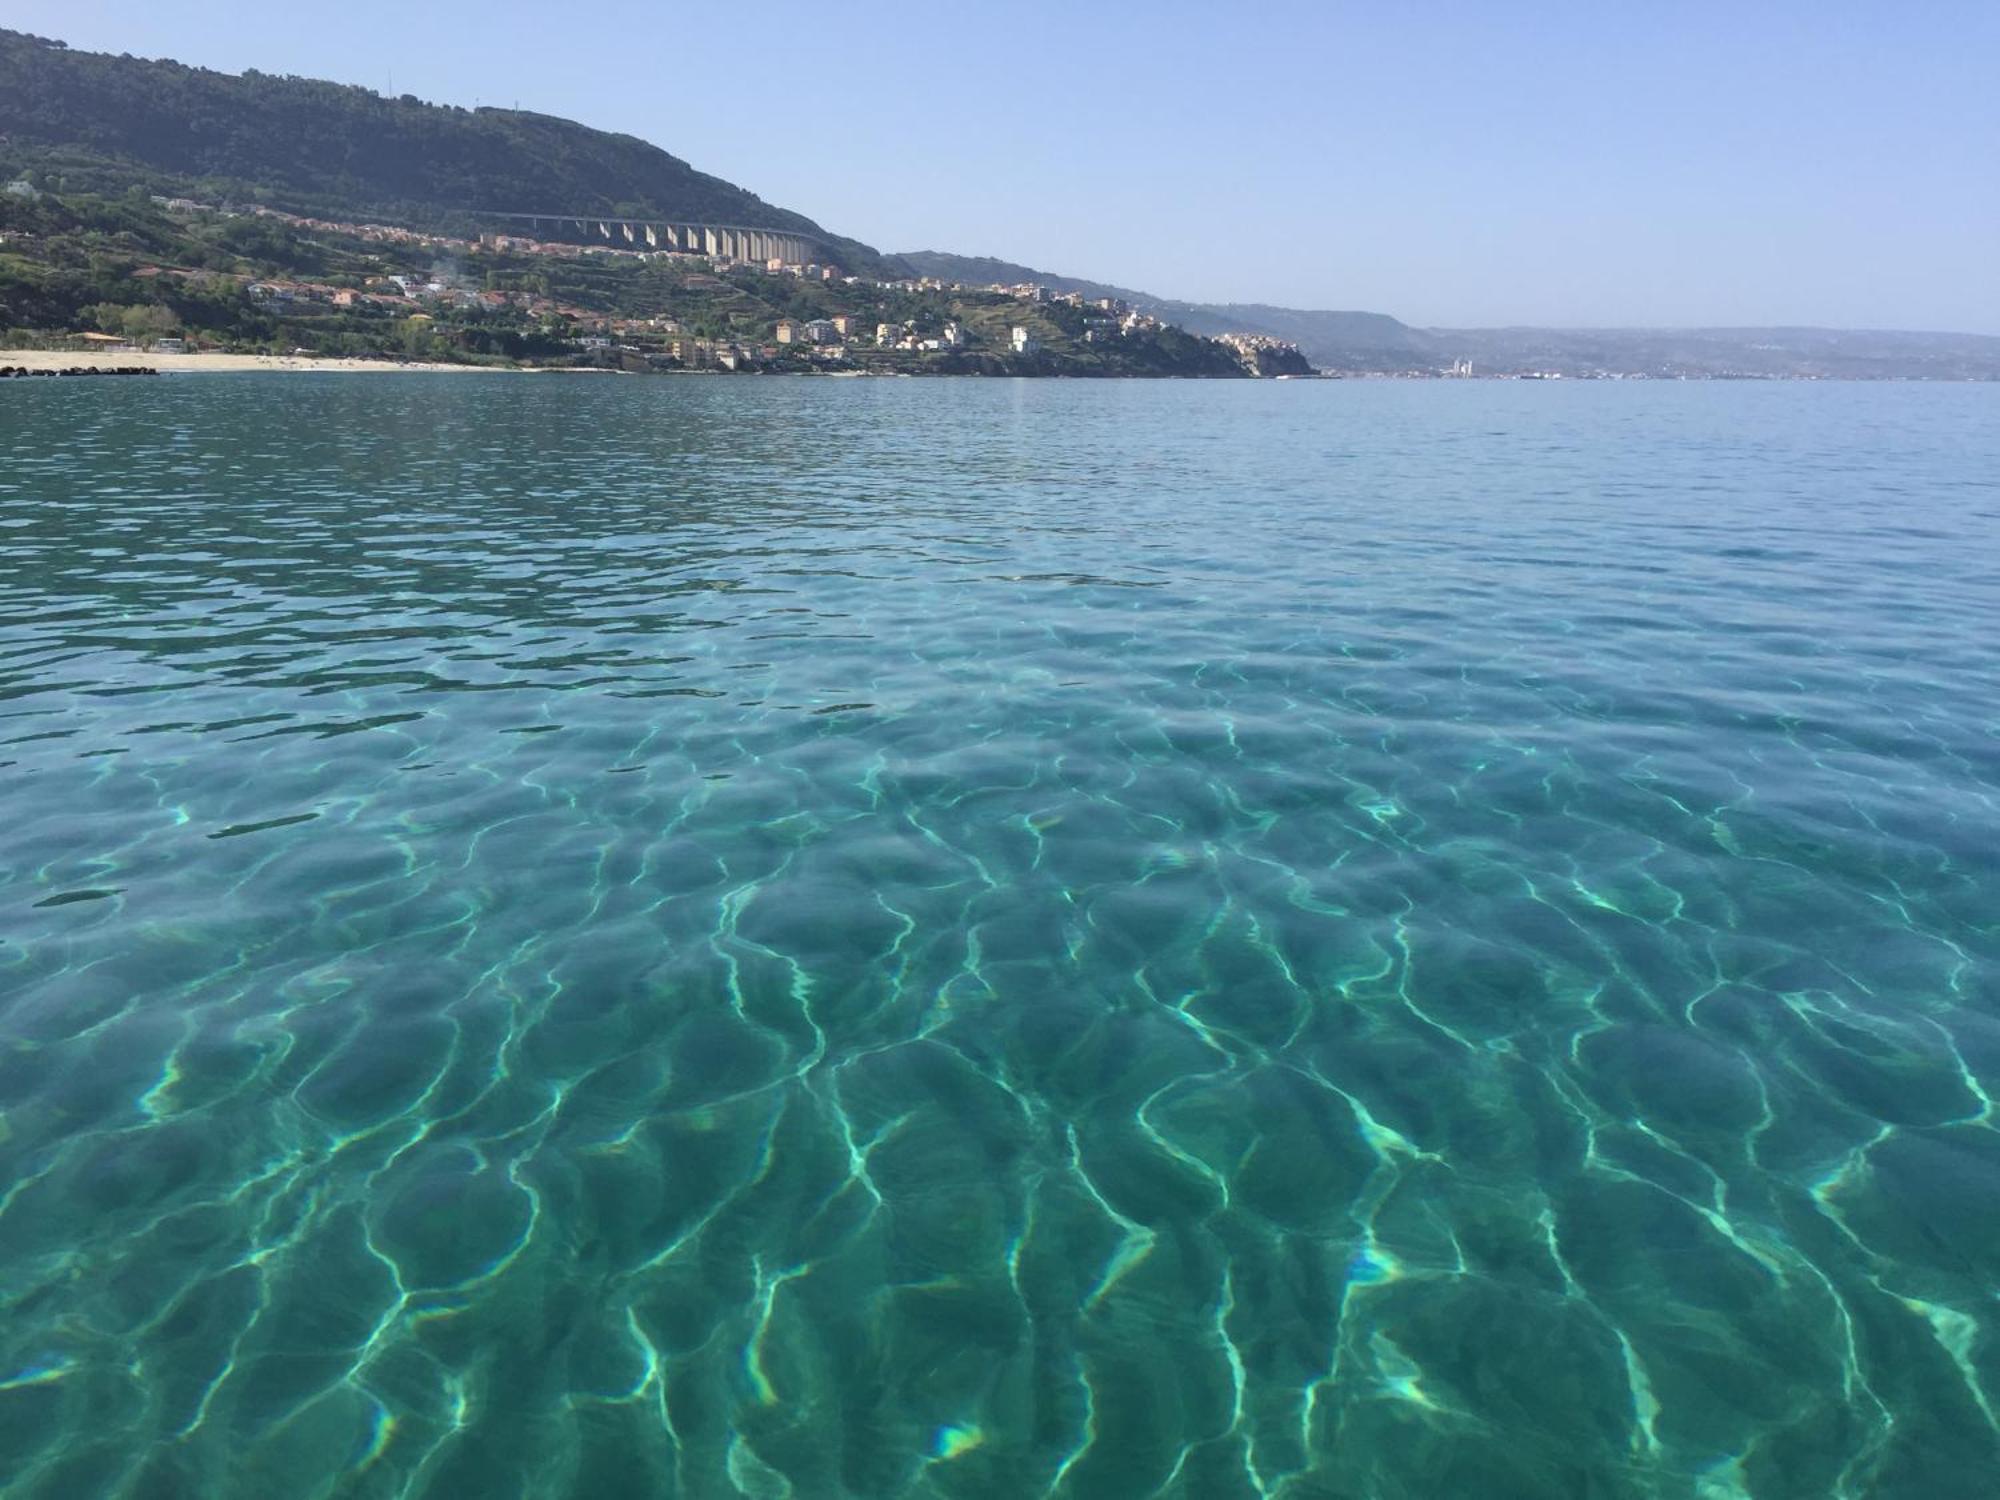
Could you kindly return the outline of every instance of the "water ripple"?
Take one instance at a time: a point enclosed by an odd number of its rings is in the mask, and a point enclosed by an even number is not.
[[[0,403],[0,1460],[10,1495],[1000,1496],[1985,1497],[2000,1460],[2000,659],[2000,420],[1987,388],[731,381],[341,380],[288,376],[27,384]]]

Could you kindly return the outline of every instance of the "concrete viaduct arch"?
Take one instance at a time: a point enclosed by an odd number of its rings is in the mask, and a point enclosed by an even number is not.
[[[775,258],[791,265],[812,262],[819,244],[813,238],[791,232],[747,226],[680,220],[641,220],[570,214],[481,213],[479,218],[499,220],[522,226],[524,233],[534,234],[550,230],[569,231],[607,241],[689,252],[739,260],[766,262]]]

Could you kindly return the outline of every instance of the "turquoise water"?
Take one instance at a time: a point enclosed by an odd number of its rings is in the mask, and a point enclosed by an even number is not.
[[[1036,383],[253,376],[22,384],[0,393],[0,1474],[10,1497],[666,1497],[1991,1497],[2000,1448],[2000,389],[1989,387]]]

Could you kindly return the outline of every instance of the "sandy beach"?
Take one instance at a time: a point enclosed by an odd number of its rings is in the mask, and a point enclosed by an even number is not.
[[[323,371],[365,373],[519,373],[510,368],[429,362],[402,363],[386,360],[210,353],[161,353],[126,351],[0,350],[0,366],[38,370],[149,368],[166,373],[218,373],[260,371]]]

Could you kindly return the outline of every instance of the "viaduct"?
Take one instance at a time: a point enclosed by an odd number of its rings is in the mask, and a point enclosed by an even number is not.
[[[535,235],[549,230],[595,236],[608,241],[622,237],[623,242],[747,261],[780,260],[790,265],[811,262],[819,242],[798,233],[747,226],[689,222],[677,220],[649,221],[566,214],[481,213],[478,217],[521,225],[523,234]]]

